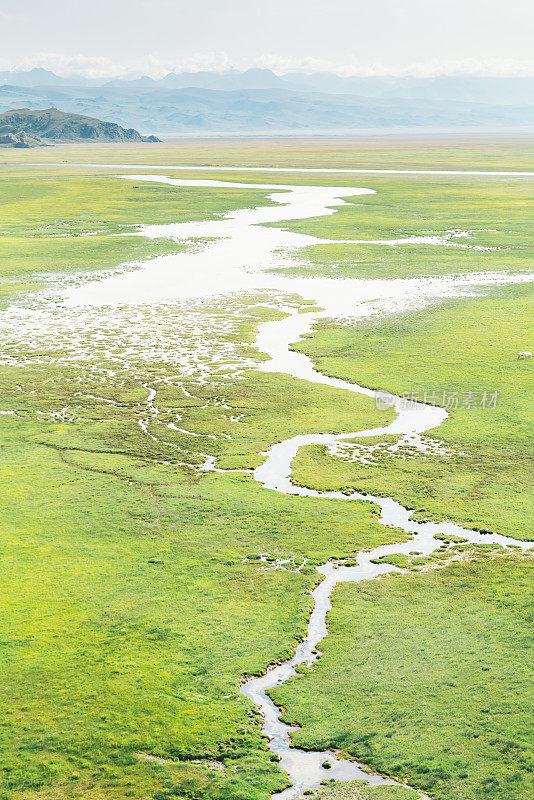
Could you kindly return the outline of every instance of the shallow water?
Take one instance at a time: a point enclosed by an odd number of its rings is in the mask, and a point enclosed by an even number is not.
[[[97,281],[90,281],[65,292],[64,299],[68,306],[108,306],[168,303],[190,299],[223,297],[259,291],[298,295],[315,302],[327,311],[324,316],[356,317],[420,307],[433,298],[445,297],[472,292],[475,286],[528,281],[532,276],[482,273],[411,279],[344,279],[334,278],[310,277],[303,278],[284,275],[283,268],[294,268],[300,263],[294,258],[298,251],[311,245],[343,243],[338,240],[323,239],[274,227],[266,227],[264,223],[273,223],[331,215],[346,202],[344,198],[375,193],[371,189],[356,187],[303,186],[235,183],[231,181],[175,179],[157,175],[122,175],[125,180],[165,183],[176,187],[223,188],[235,187],[265,192],[274,205],[232,211],[215,220],[175,224],[140,226],[139,235],[151,238],[168,238],[180,242],[196,242],[195,247],[184,253],[159,257],[140,264],[138,269],[125,271]],[[459,246],[446,235],[436,237],[417,237],[410,240],[412,244]],[[393,238],[389,240],[377,240],[375,244],[396,244],[407,241]],[[476,250],[478,246],[463,242],[461,246]]]

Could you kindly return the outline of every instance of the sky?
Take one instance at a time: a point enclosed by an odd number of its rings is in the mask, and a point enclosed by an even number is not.
[[[158,78],[170,71],[266,67],[280,73],[291,71],[330,71],[348,75],[409,74],[424,76],[443,74],[534,75],[534,0],[85,0],[0,0],[0,69],[43,66],[62,74],[80,73],[93,77],[147,74]]]

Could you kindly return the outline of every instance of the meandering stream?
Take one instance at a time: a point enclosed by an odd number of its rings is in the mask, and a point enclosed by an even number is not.
[[[394,783],[389,779],[366,772],[362,765],[338,758],[332,751],[305,751],[291,747],[290,732],[297,730],[280,721],[281,712],[267,694],[268,690],[283,683],[296,674],[296,668],[302,664],[311,665],[317,658],[316,647],[327,634],[326,618],[331,606],[330,595],[339,582],[356,582],[378,578],[384,574],[402,571],[392,565],[372,563],[375,559],[394,554],[405,554],[416,551],[426,556],[437,550],[443,543],[435,534],[458,536],[473,544],[494,543],[505,547],[514,546],[526,550],[534,545],[495,534],[482,534],[448,522],[416,522],[411,519],[412,512],[389,497],[377,497],[355,493],[348,495],[338,492],[320,492],[294,485],[291,480],[291,465],[300,447],[311,444],[329,445],[335,441],[386,434],[406,434],[416,443],[418,434],[438,426],[448,415],[444,409],[419,403],[407,403],[404,398],[381,394],[361,386],[325,376],[317,371],[308,357],[288,349],[311,325],[310,320],[296,314],[280,322],[263,324],[258,335],[258,347],[272,357],[263,369],[292,375],[305,380],[375,397],[391,403],[397,415],[392,422],[381,427],[342,435],[318,434],[297,436],[272,446],[264,463],[254,471],[254,477],[268,489],[302,497],[329,498],[334,501],[370,500],[380,507],[380,524],[401,529],[412,536],[406,543],[379,546],[369,551],[361,551],[356,558],[357,566],[345,566],[330,560],[316,569],[325,577],[312,593],[314,606],[308,625],[307,635],[299,644],[292,658],[268,670],[263,677],[249,679],[240,689],[261,711],[265,720],[262,731],[270,737],[270,749],[280,757],[281,766],[289,775],[293,785],[284,791],[273,796],[273,800],[298,800],[305,790],[315,788],[325,778],[344,780],[365,778],[372,784]],[[312,318],[323,317],[324,313],[311,314]],[[331,764],[326,770],[322,765],[326,760]]]
[[[270,292],[275,306],[288,312],[284,319],[260,324],[256,347],[270,357],[258,369],[287,374],[299,379],[377,398],[376,391],[318,373],[308,357],[290,348],[320,318],[355,318],[419,307],[433,299],[468,293],[476,286],[531,280],[531,276],[488,273],[450,277],[388,280],[301,278],[284,275],[280,268],[295,266],[294,254],[301,248],[330,241],[261,224],[331,215],[346,197],[373,193],[369,188],[243,184],[212,180],[181,180],[155,175],[128,175],[127,180],[163,182],[178,187],[235,187],[266,191],[273,205],[234,211],[211,221],[141,227],[140,235],[154,238],[167,237],[179,241],[202,240],[203,245],[177,255],[159,257],[132,270],[68,289],[64,298],[69,307],[133,305],[159,303],[202,297],[218,298],[248,292]],[[515,546],[525,550],[534,545],[493,534],[481,534],[448,522],[414,522],[409,511],[391,498],[314,491],[291,483],[291,465],[300,447],[310,444],[330,444],[345,439],[393,434],[407,435],[416,447],[419,435],[440,425],[448,414],[442,408],[418,403],[406,404],[406,400],[390,395],[381,398],[394,414],[394,420],[383,426],[336,436],[328,433],[296,436],[272,446],[253,477],[267,489],[292,495],[327,498],[333,502],[372,501],[380,507],[380,524],[405,530],[412,537],[404,544],[384,545],[358,555],[356,566],[347,567],[330,560],[317,569],[325,577],[313,592],[314,605],[306,636],[291,659],[242,684],[241,691],[259,708],[264,717],[263,731],[270,737],[270,749],[280,757],[281,767],[288,773],[292,786],[273,796],[273,800],[298,800],[306,790],[316,788],[323,778],[351,779],[366,778],[371,783],[394,783],[390,779],[368,772],[363,766],[338,757],[333,752],[307,752],[291,747],[291,727],[280,721],[280,712],[266,692],[295,675],[298,664],[312,664],[317,657],[316,648],[327,634],[326,622],[332,590],[340,582],[369,580],[398,570],[393,565],[371,563],[380,556],[417,551],[427,556],[443,544],[435,534],[459,535],[472,544],[495,543],[504,547]],[[451,245],[446,235],[374,242],[380,244]],[[307,313],[297,313],[294,306],[288,308],[289,297],[298,295],[317,304]],[[323,761],[330,761],[331,769],[322,768]]]

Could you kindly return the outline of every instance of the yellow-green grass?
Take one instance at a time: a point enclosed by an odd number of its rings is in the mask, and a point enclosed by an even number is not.
[[[96,401],[80,407],[85,423],[57,424],[35,421],[30,412],[44,407],[68,401],[75,386],[57,368],[29,374],[29,393],[15,410],[30,417],[2,417],[0,482],[3,577],[0,626],[5,652],[2,737],[3,797],[157,797],[170,790],[203,798],[266,798],[285,781],[260,737],[258,721],[237,688],[242,675],[263,670],[270,661],[289,656],[304,628],[311,601],[307,591],[318,579],[313,564],[390,540],[396,534],[377,525],[376,511],[369,503],[332,504],[329,500],[304,501],[264,490],[246,473],[197,475],[177,465],[173,448],[149,440],[128,416],[143,394],[132,385],[107,394],[125,406],[110,412]],[[239,409],[250,409],[228,446],[248,465],[284,419],[285,433],[343,426],[347,406],[333,389],[323,388],[322,419],[310,402],[307,385],[276,376],[252,377],[223,395]],[[227,765],[224,775],[203,765],[163,764],[137,757],[138,751],[171,761],[214,758]],[[383,416],[357,397],[351,407],[352,421],[364,426]],[[265,570],[256,557],[261,553],[292,558],[291,571]],[[183,401],[183,391],[169,387],[159,401],[163,414]],[[1,375],[12,400],[21,375],[5,371]]]
[[[349,781],[348,783],[324,780],[321,787],[317,791],[317,793],[312,794],[310,800],[314,798],[318,800],[419,800],[420,794],[410,788],[392,785],[376,786],[369,786],[365,781]]]
[[[328,617],[330,634],[320,647],[324,652],[310,674],[294,679],[272,693],[286,707],[285,720],[298,720],[302,727],[293,737],[296,744],[308,748],[341,747],[385,774],[394,774],[438,800],[524,800],[533,794],[532,724],[533,698],[530,681],[532,645],[529,629],[531,618],[532,558],[512,555],[489,558],[485,555],[425,573],[393,576],[357,585],[341,584],[333,593],[333,608]]]
[[[334,277],[367,277],[372,278],[407,277],[501,270],[531,270],[534,257],[534,230],[529,209],[534,198],[534,180],[495,181],[478,179],[440,178],[406,176],[402,179],[360,175],[356,183],[375,190],[375,195],[354,196],[332,216],[291,223],[291,230],[331,239],[382,240],[405,239],[411,236],[446,236],[455,231],[468,231],[470,236],[448,239],[453,246],[407,243],[392,246],[373,244],[325,244],[309,247],[297,255],[299,262],[303,257],[307,263],[295,269],[295,274],[308,276],[323,275]]]
[[[31,287],[40,288],[40,274],[72,273],[116,267],[125,262],[133,262],[180,251],[183,246],[169,239],[151,240],[135,235],[142,224],[211,220],[218,214],[251,205],[269,204],[264,193],[232,188],[215,190],[184,187],[179,190],[171,186],[133,182],[110,174],[69,174],[62,175],[56,170],[29,167],[23,170],[10,170],[3,181],[0,193],[0,283],[2,295],[6,296]]]
[[[195,377],[161,382],[177,371],[173,364],[132,360],[121,367],[106,360],[106,341],[95,340],[94,363],[70,361],[72,342],[59,338],[50,351],[23,343],[10,349],[20,364],[0,369],[0,407],[17,415],[0,417],[0,527],[3,574],[0,637],[6,653],[2,728],[1,798],[32,800],[189,797],[213,800],[266,800],[285,780],[260,736],[260,721],[237,689],[240,678],[290,654],[304,631],[318,562],[403,538],[402,533],[378,525],[372,504],[287,497],[261,488],[249,474],[197,474],[190,468],[206,454],[217,456],[217,466],[240,469],[256,466],[270,443],[299,433],[351,431],[384,423],[392,415],[377,411],[370,400],[276,375],[249,373],[240,381],[221,368],[211,383],[199,385]],[[223,211],[269,202],[263,190],[175,188],[120,180],[113,170],[98,172],[76,168],[15,166],[18,160],[148,162],[150,149],[121,146],[2,152],[2,160],[12,160],[3,185],[4,292],[36,287],[57,272],[70,279],[76,272],[114,267],[123,262],[173,251],[178,245],[131,236],[138,224],[208,219]],[[517,391],[507,401],[500,439],[491,421],[461,428],[475,462],[431,458],[417,482],[389,464],[376,473],[377,490],[408,502],[438,485],[434,506],[424,503],[424,511],[470,522],[468,496],[456,509],[439,473],[453,465],[462,491],[492,481],[498,496],[478,511],[495,529],[505,515],[509,485],[523,487],[522,396]],[[274,142],[183,143],[150,150],[153,163],[189,163],[190,158],[218,163],[308,163],[353,163],[364,157],[382,165],[460,163],[522,168],[530,145],[515,142],[435,144],[424,158],[414,142],[388,154],[386,143]],[[296,223],[294,229],[343,239],[355,224],[357,239],[400,234],[414,217],[414,232],[424,230],[423,203],[441,190],[437,179],[412,180],[406,192],[391,178],[305,175],[176,171],[175,177],[214,177],[254,182],[371,185],[380,192],[322,222]],[[458,190],[446,179],[442,199],[433,203],[427,226],[435,232],[454,222],[454,207],[463,197],[464,219],[502,232],[478,236],[477,243],[507,244],[505,219],[494,225],[493,203],[520,233],[514,244],[531,247],[521,217],[527,182],[489,182],[487,203],[477,179]],[[355,328],[337,349],[347,329],[324,328],[305,343],[321,368],[373,386],[373,336],[362,374]],[[239,325],[227,337],[248,357],[258,321],[274,317],[271,310],[248,307],[245,297]],[[455,271],[453,259],[430,263],[421,247],[398,267],[400,275]],[[294,466],[322,489],[337,483],[330,458],[308,469],[304,452]],[[441,374],[415,330],[404,372],[418,381],[427,360]],[[158,389],[159,425],[153,418],[147,429],[158,441],[142,433],[138,421],[149,416],[145,383]],[[498,325],[508,331],[525,298],[519,290],[503,309]],[[447,375],[462,387],[481,374],[466,360]],[[291,558],[290,571],[262,568],[258,553]],[[360,485],[360,473],[341,461],[342,484]],[[522,270],[529,252],[514,246],[507,265]],[[457,342],[469,315],[458,312],[449,322]],[[495,482],[498,470],[485,457],[489,447],[505,466],[501,483]],[[165,427],[181,413],[180,426],[202,436],[193,438]],[[53,422],[50,416],[67,406],[76,422]],[[312,268],[330,275],[334,250]],[[343,254],[343,269],[350,273],[354,251]],[[236,311],[205,306],[206,316]],[[104,380],[96,370],[108,367],[117,373]],[[397,322],[408,329],[426,316]],[[204,758],[219,760],[225,771],[214,769]],[[471,260],[483,270],[485,253]],[[437,705],[445,707],[449,699],[444,692]],[[469,353],[480,358],[482,346]]]
[[[167,141],[157,145],[135,144],[75,144],[27,150],[0,148],[0,162],[7,164],[40,162],[47,163],[108,163],[179,164],[245,166],[334,167],[357,168],[520,170],[532,171],[534,157],[534,140],[531,133],[520,135],[420,135],[406,136],[391,134],[384,135],[338,136],[235,137],[185,138]]]
[[[410,458],[393,458],[373,466],[333,459],[318,447],[302,449],[293,465],[295,480],[309,486],[332,489],[342,488],[392,496],[425,518],[450,519],[470,527],[486,529],[523,539],[534,538],[532,532],[532,361],[517,359],[517,353],[528,348],[532,340],[533,291],[528,285],[493,290],[489,297],[455,300],[433,309],[340,327],[324,325],[301,345],[323,372],[421,400],[425,398],[438,404],[456,397],[459,406],[430,437],[445,443],[453,454]],[[462,407],[465,402],[474,402],[474,407]],[[485,409],[483,401],[485,391],[488,397]]]
[[[277,375],[252,375],[244,382],[219,374],[216,388],[185,381],[197,399],[188,398],[179,384],[157,384],[161,424],[153,426],[156,444],[136,424],[145,411],[146,389],[140,384],[169,374],[166,364],[135,365],[134,375],[123,370],[106,382],[89,367],[111,367],[95,349],[93,364],[71,364],[68,338],[45,355],[19,348],[20,365],[0,369],[2,408],[17,415],[2,417],[2,552],[8,576],[3,585],[3,640],[7,649],[2,790],[4,797],[150,797],[192,793],[199,797],[265,798],[285,780],[260,737],[258,722],[236,687],[244,674],[263,670],[269,661],[289,655],[303,631],[310,601],[307,591],[317,579],[313,565],[335,552],[345,555],[392,538],[376,521],[376,510],[363,502],[335,508],[327,500],[307,504],[262,490],[250,475],[197,475],[177,462],[199,463],[195,450],[216,454],[222,466],[251,467],[274,438],[329,427],[348,431],[353,423],[369,427],[385,417],[367,399],[351,398],[349,422],[343,394],[324,388],[320,405],[313,387]],[[264,194],[234,189],[207,192],[125,182],[110,175],[60,177],[51,170],[43,176],[33,172],[13,174],[3,195],[7,277],[113,266],[130,255],[132,245],[143,239],[115,236],[142,222],[170,222],[209,218],[218,212],[265,201]],[[262,570],[258,553],[292,557],[292,571]],[[243,345],[251,341],[262,310],[244,315],[238,335]],[[165,428],[179,411],[183,428],[220,437],[195,439]],[[204,757],[229,760],[224,773],[190,762]],[[85,422],[58,424],[49,420],[64,407]],[[243,418],[238,424],[220,415],[222,401]],[[164,763],[135,756],[136,752],[157,756]],[[145,252],[158,253],[158,243],[149,242]],[[107,231],[93,236],[79,235],[103,228]]]
[[[475,178],[389,177],[371,176],[228,173],[214,171],[206,173],[175,173],[174,177],[213,177],[225,180],[275,184],[292,183],[360,185],[375,189],[376,195],[355,197],[330,217],[283,224],[292,230],[326,238],[373,240],[439,234],[458,229],[472,231],[470,238],[451,241],[490,249],[486,251],[464,248],[409,244],[394,246],[351,244],[318,245],[307,248],[302,254],[310,266],[296,266],[289,274],[365,277],[401,277],[503,269],[522,270],[531,268],[534,246],[528,208],[532,200],[532,180],[491,180]],[[93,172],[66,165],[62,167],[12,167],[7,171],[0,196],[2,207],[2,236],[0,240],[0,276],[10,279],[2,284],[4,295],[25,287],[29,278],[35,282],[38,272],[57,272],[101,269],[181,250],[182,246],[170,240],[148,240],[134,235],[141,224],[177,222],[212,218],[215,214],[235,208],[269,204],[265,190],[176,187],[142,182],[136,184],[109,173]],[[22,287],[13,282],[23,277]]]

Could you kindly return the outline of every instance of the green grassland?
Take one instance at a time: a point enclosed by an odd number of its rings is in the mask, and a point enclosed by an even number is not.
[[[326,780],[316,794],[311,796],[321,800],[416,800],[420,797],[419,793],[407,787],[389,786],[372,787],[361,781],[351,781],[344,783]]]
[[[307,748],[341,747],[382,772],[395,775],[428,792],[435,800],[490,800],[523,800],[533,794],[532,693],[529,684],[532,644],[528,629],[531,622],[531,561],[512,555],[489,558],[485,555],[438,570],[417,574],[394,576],[358,585],[343,584],[335,590],[329,621],[330,633],[321,646],[324,653],[308,676],[291,680],[272,695],[287,707],[286,720],[297,720],[304,726],[293,736],[296,743]]]
[[[515,136],[439,135],[407,136],[388,134],[369,136],[307,136],[265,137],[196,138],[172,140],[155,145],[137,144],[75,144],[33,149],[29,152],[18,149],[0,149],[1,163],[12,164],[33,162],[56,163],[67,161],[71,163],[152,164],[248,166],[282,166],[392,169],[463,169],[532,171],[534,156],[532,136],[528,134]]]
[[[211,346],[233,342],[247,365],[239,376],[221,361],[207,382],[158,357],[120,359],[121,330],[113,341],[97,336],[108,329],[105,316],[90,317],[81,340],[94,354],[83,358],[58,322],[57,340],[12,343],[0,368],[0,409],[14,414],[0,416],[0,515],[2,694],[3,717],[0,721],[0,800],[172,800],[265,800],[286,781],[260,734],[260,719],[238,690],[239,680],[292,653],[305,628],[318,563],[406,537],[379,524],[373,504],[289,497],[262,489],[249,473],[203,473],[195,470],[207,454],[217,457],[217,467],[246,470],[258,465],[269,444],[299,433],[344,432],[373,427],[392,418],[366,398],[250,369],[261,357],[251,348],[258,322],[277,316],[254,297],[219,308],[203,305],[205,318],[238,321],[230,328],[210,329]],[[524,561],[486,557],[465,564],[336,591],[324,656],[314,671],[283,689],[289,716],[304,723],[299,742],[328,741],[416,784],[442,800],[519,800],[526,783],[523,755],[523,710],[514,699],[524,686]],[[500,391],[496,410],[457,410],[435,436],[469,455],[412,459],[363,468],[307,448],[294,464],[298,480],[320,488],[355,487],[414,504],[423,517],[441,516],[526,538],[527,416],[526,388],[532,364],[514,360],[518,350],[527,348],[528,293],[516,287],[418,313],[349,327],[325,324],[301,345],[324,372],[393,390]],[[5,178],[1,188],[0,299],[30,296],[38,309],[40,287],[180,249],[182,245],[134,236],[138,224],[210,219],[224,211],[269,202],[263,190],[181,188],[116,179],[116,171],[94,171],[52,162],[294,164],[527,168],[531,144],[523,140],[432,142],[424,155],[418,142],[271,141],[185,142],[153,147],[58,147],[29,152],[1,151]],[[377,238],[460,227],[483,229],[471,241],[500,248],[499,253],[416,247],[406,252],[347,245],[306,250],[314,274],[404,276],[529,266],[531,239],[524,217],[528,182],[450,180],[245,173],[235,176],[214,172],[176,172],[176,177],[211,177],[272,184],[288,182],[373,186],[379,194],[359,198],[329,219],[287,224],[292,229],[333,238]],[[479,696],[470,685],[482,642],[484,683],[502,703],[492,715],[491,739],[465,736]],[[412,800],[410,789],[326,785],[316,796],[348,800]],[[154,316],[169,321],[162,337],[181,333],[184,348],[196,346],[182,312],[158,309]],[[424,637],[432,638],[426,717],[417,704]],[[383,640],[375,637],[372,613],[391,646],[391,671],[384,668]],[[365,682],[367,720],[352,712],[360,681]],[[448,753],[441,754],[434,719],[447,722]],[[476,783],[495,773],[499,788],[481,794]],[[372,718],[373,738],[359,740],[361,726]],[[460,650],[467,669],[458,670],[458,634],[467,626]],[[148,386],[156,389],[157,416],[147,404]],[[197,437],[166,427],[180,414],[179,425]],[[287,570],[275,569],[278,557],[290,558]],[[390,737],[393,710],[401,735]],[[48,167],[17,166],[42,159]],[[489,756],[504,752],[500,766]]]
[[[392,534],[376,524],[376,513],[368,503],[334,504],[318,500],[301,505],[296,498],[266,492],[247,474],[199,476],[172,463],[172,451],[160,444],[158,453],[130,422],[46,425],[10,417],[2,420],[1,516],[3,573],[1,626],[5,652],[2,736],[4,773],[3,796],[49,797],[89,797],[146,797],[179,786],[179,796],[265,798],[284,781],[265,749],[255,717],[236,689],[241,675],[261,672],[269,661],[289,655],[303,631],[310,601],[307,591],[318,578],[313,566],[333,553],[345,554],[389,540]],[[288,430],[309,430],[319,423],[299,412],[307,397],[293,386],[286,397],[285,413]],[[255,559],[260,552],[292,558],[292,571],[264,570]],[[274,407],[284,390],[274,375],[271,393],[262,385],[265,407]],[[225,766],[225,775],[190,763],[197,758],[219,759]],[[152,754],[171,763],[163,765],[135,757],[136,752]],[[241,399],[247,399],[247,385],[241,386]],[[242,436],[241,448],[247,450],[247,435]],[[257,449],[259,433],[250,436]]]
[[[393,247],[373,244],[316,245],[302,252],[307,265],[297,264],[288,274],[342,277],[407,277],[488,270],[529,270],[534,253],[533,232],[526,212],[532,201],[532,182],[522,178],[514,181],[423,176],[395,178],[372,175],[313,175],[242,173],[235,175],[214,170],[199,177],[277,185],[297,181],[312,185],[363,185],[376,190],[376,195],[356,197],[338,210],[334,219],[322,218],[283,224],[291,230],[326,238],[363,240],[403,238],[413,235],[440,235],[457,230],[469,230],[469,239],[452,239],[453,243],[470,245],[465,248],[406,244]],[[103,269],[181,250],[181,245],[169,240],[147,240],[135,235],[139,225],[207,219],[220,212],[253,205],[271,204],[262,191],[234,188],[216,190],[135,183],[118,179],[115,174],[84,174],[82,167],[67,166],[23,169],[12,166],[6,172],[1,200],[2,222],[0,244],[0,297],[29,288],[41,272],[70,272]],[[198,177],[198,173],[176,172],[174,178]],[[472,247],[489,248],[483,252]]]
[[[528,210],[534,198],[532,181],[517,180],[511,183],[502,178],[497,181],[457,178],[442,178],[438,180],[429,176],[395,178],[366,175],[351,177],[353,185],[359,184],[377,191],[374,195],[355,196],[335,214],[335,227],[329,217],[291,223],[291,230],[302,233],[310,233],[320,238],[368,240],[387,240],[417,236],[446,235],[455,231],[468,231],[470,236],[450,239],[452,246],[404,243],[395,246],[374,244],[322,244],[306,248],[298,257],[309,262],[294,269],[295,274],[307,276],[318,274],[334,277],[401,278],[500,270],[518,271],[531,269],[534,257],[534,235]]]
[[[294,464],[294,480],[313,487],[361,491],[392,496],[415,511],[420,518],[451,519],[471,527],[490,530],[523,539],[534,539],[531,525],[533,506],[530,488],[532,472],[532,363],[516,357],[532,340],[533,291],[528,285],[491,290],[489,296],[450,301],[436,308],[377,320],[373,319],[345,327],[323,326],[301,345],[324,372],[419,399],[443,404],[443,397],[459,406],[430,437],[447,445],[452,454],[422,458],[390,458],[374,466],[334,459],[318,448],[302,448]],[[490,400],[497,393],[495,406],[483,407],[484,391]],[[463,405],[473,392],[474,407]]]
[[[133,262],[181,251],[183,246],[169,239],[149,240],[135,235],[142,224],[169,223],[213,219],[218,214],[249,205],[270,204],[264,193],[228,187],[217,191],[183,187],[178,192],[175,187],[122,180],[114,174],[91,174],[75,168],[12,169],[5,170],[0,197],[0,300],[19,290],[39,288],[43,280],[57,275],[112,268],[126,262]]]
[[[191,378],[162,381],[169,375],[169,364],[134,362],[119,368],[96,346],[90,363],[69,363],[69,340],[58,340],[56,349],[18,350],[19,364],[0,368],[1,408],[14,414],[1,417],[0,475],[3,582],[0,630],[5,653],[0,797],[161,798],[172,797],[265,799],[286,781],[260,736],[258,719],[237,689],[243,675],[262,672],[269,662],[289,656],[303,632],[310,607],[309,590],[319,578],[313,566],[334,554],[349,556],[363,546],[375,546],[397,535],[377,525],[377,510],[369,503],[334,504],[319,500],[303,504],[298,499],[264,491],[248,473],[202,474],[193,470],[208,453],[217,456],[219,465],[242,470],[256,465],[273,439],[325,428],[349,431],[356,420],[364,428],[388,417],[366,398],[351,396],[280,376],[248,371],[239,381],[227,369],[206,384]],[[277,316],[271,309],[242,309],[236,343],[247,353],[258,321]],[[146,402],[149,385],[157,387],[158,418],[148,424],[149,437],[137,423],[151,414]],[[265,568],[258,555],[291,559],[287,569]],[[183,428],[197,433],[196,439],[166,427],[180,413]],[[114,368],[113,379],[102,375],[103,368]]]

